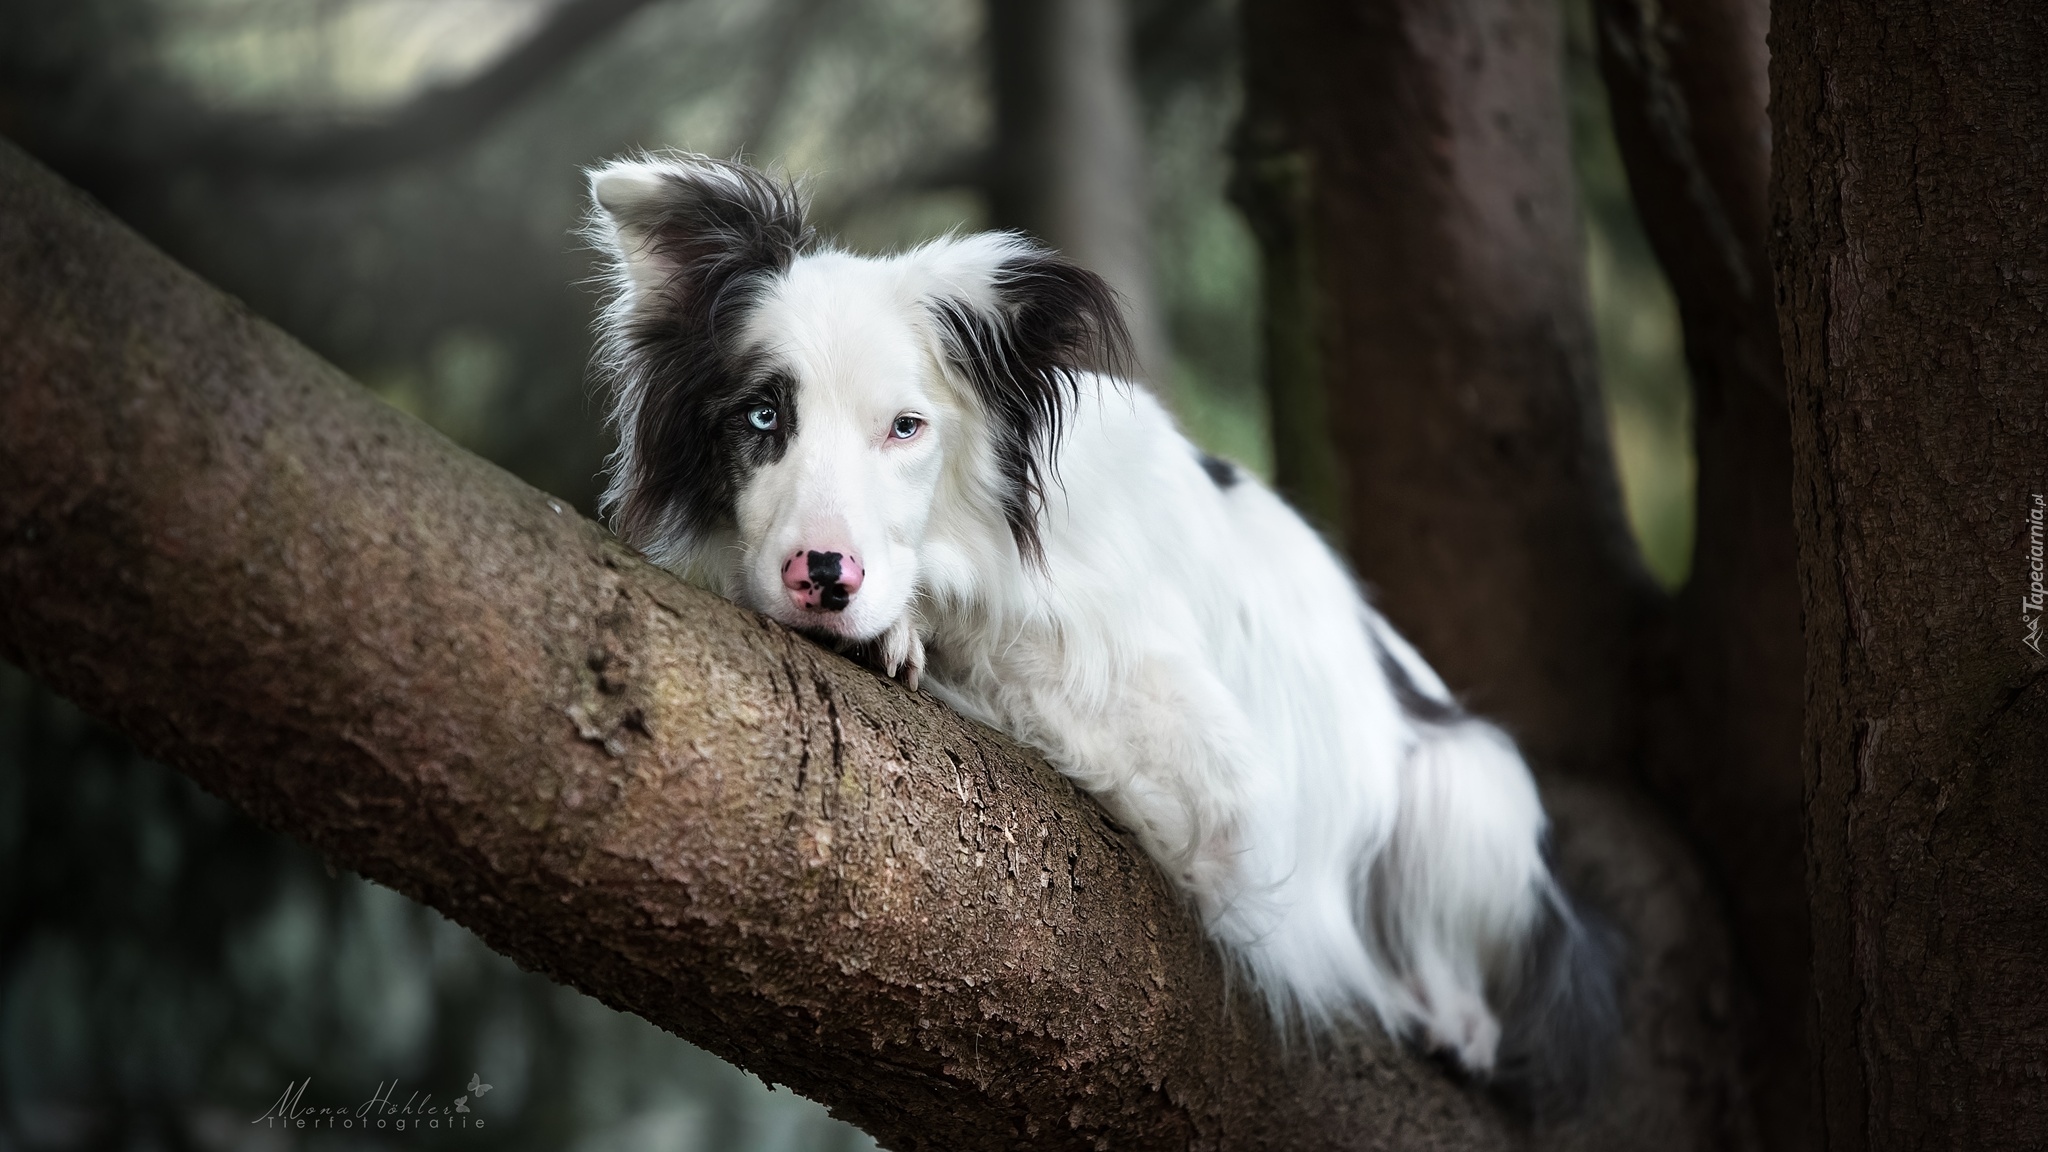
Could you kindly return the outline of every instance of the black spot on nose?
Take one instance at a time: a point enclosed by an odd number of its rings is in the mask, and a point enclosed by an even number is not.
[[[850,603],[850,595],[841,580],[842,553],[811,551],[807,553],[808,574],[811,584],[819,591],[819,608],[828,611],[841,611]]]

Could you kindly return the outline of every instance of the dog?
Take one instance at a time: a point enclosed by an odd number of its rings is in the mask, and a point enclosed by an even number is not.
[[[1531,1100],[1581,1097],[1616,1020],[1614,946],[1569,900],[1546,861],[1547,820],[1533,778],[1509,736],[1463,710],[1423,658],[1377,611],[1317,532],[1253,475],[1193,447],[1151,393],[1122,379],[1130,355],[1116,297],[1099,277],[1014,233],[953,235],[890,257],[859,256],[818,241],[793,186],[744,165],[684,153],[624,158],[590,170],[590,238],[608,260],[596,358],[618,440],[602,505],[623,538],[681,577],[867,659],[880,671],[1032,746],[1131,830],[1289,1032],[1363,1019]]]

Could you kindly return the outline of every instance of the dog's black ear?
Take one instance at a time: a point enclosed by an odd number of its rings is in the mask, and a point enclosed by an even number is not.
[[[740,164],[691,155],[664,155],[612,162],[589,172],[593,210],[588,235],[610,258],[611,298],[599,324],[598,368],[609,386],[610,418],[619,440],[603,502],[621,536],[661,560],[731,516],[732,472],[712,431],[737,392],[747,387],[747,371],[730,339],[763,282],[782,271],[812,242],[800,199],[790,185]]]
[[[991,234],[956,242],[948,254],[967,263],[968,276],[950,268],[945,278],[965,290],[945,293],[931,303],[945,352],[970,383],[989,418],[1004,489],[1004,513],[1020,553],[1031,563],[1043,561],[1040,521],[1047,481],[1056,481],[1056,454],[1064,421],[1075,400],[1081,376],[1090,373],[1126,380],[1134,360],[1118,295],[1100,276],[1017,237]]]

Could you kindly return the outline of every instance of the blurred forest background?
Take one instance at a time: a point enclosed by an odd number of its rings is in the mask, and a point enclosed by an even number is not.
[[[804,177],[821,231],[858,250],[892,249],[955,229],[1023,225],[1097,265],[1132,301],[1147,371],[1197,440],[1264,473],[1272,466],[1260,374],[1258,253],[1229,196],[1238,83],[1229,0],[24,0],[0,0],[0,129],[85,186],[154,241],[401,407],[540,487],[590,510],[606,443],[586,381],[591,261],[577,237],[583,165],[639,146],[747,155]],[[806,1103],[641,1022],[516,968],[450,922],[258,828],[11,669],[0,665],[0,1149],[193,1149],[461,1144],[524,1149],[854,1149],[873,1144]],[[1607,403],[1629,514],[1653,571],[1675,586],[1690,564],[1692,474],[1678,318],[1631,210],[1582,5],[1567,0],[1570,95],[1590,286]],[[296,1134],[252,1124],[291,1082],[311,1077],[306,1103],[355,1105],[390,1080],[446,1102],[467,1093],[485,1131]],[[1078,163],[1083,195],[1044,185]]]

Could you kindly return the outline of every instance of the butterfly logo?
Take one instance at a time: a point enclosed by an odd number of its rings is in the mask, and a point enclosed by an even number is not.
[[[469,1094],[458,1098],[454,1101],[454,1110],[458,1113],[466,1113],[470,1111],[466,1103],[472,1095],[479,1099],[493,1088],[490,1084],[480,1082],[480,1075],[474,1072],[467,1087]]]

